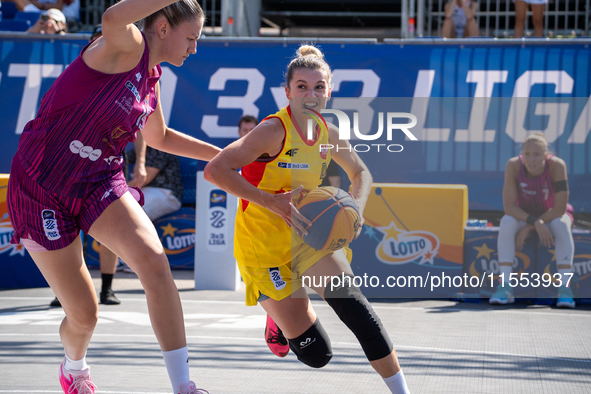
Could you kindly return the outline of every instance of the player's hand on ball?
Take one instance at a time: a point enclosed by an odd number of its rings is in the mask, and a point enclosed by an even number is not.
[[[302,192],[303,186],[301,186],[289,192],[281,193],[268,196],[271,197],[266,199],[266,208],[272,212],[280,216],[290,228],[293,224],[298,231],[307,234],[306,230],[302,224],[296,220],[292,221],[292,216],[304,221],[306,224],[311,225],[311,222],[302,215],[299,212],[292,204],[292,198]]]

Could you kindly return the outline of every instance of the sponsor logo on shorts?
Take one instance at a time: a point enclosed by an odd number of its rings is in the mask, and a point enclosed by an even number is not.
[[[282,162],[278,162],[278,166],[279,168],[292,169],[309,169],[309,164],[307,163],[292,163]]]
[[[101,201],[108,197],[114,189],[112,187],[111,189],[105,192],[101,199]]]
[[[271,280],[275,286],[276,290],[281,290],[286,287],[286,283],[283,279],[282,276],[278,267],[273,267],[275,268],[269,268],[269,273]]]
[[[125,85],[134,95],[138,104],[141,100],[141,98],[138,90],[133,84],[131,81],[127,81]]]
[[[92,161],[95,161],[99,159],[102,153],[101,149],[95,149],[90,146],[85,146],[81,141],[75,140],[70,143],[70,151],[75,154],[79,154],[83,158],[88,158]]]
[[[316,338],[311,338],[307,337],[305,341],[300,342],[300,349],[303,349],[307,347],[316,341]]]
[[[55,213],[53,210],[46,209],[42,211],[42,216],[43,226],[46,237],[50,240],[56,240],[61,237],[58,228]]]

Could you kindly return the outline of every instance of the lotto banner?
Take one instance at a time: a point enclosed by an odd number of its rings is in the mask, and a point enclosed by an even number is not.
[[[476,228],[467,227],[465,231],[464,258],[464,273],[473,279],[471,284],[469,279],[462,292],[470,294],[477,294],[485,298],[489,297],[494,293],[499,282],[499,267],[497,247],[498,227]],[[524,277],[531,277],[536,271],[536,237],[530,237],[526,242],[522,250],[517,252],[513,264],[513,272],[520,276],[525,273]],[[516,298],[533,299],[537,296],[535,284],[529,283],[527,285],[514,287],[514,294]]]
[[[573,270],[573,275],[569,282],[574,294],[575,298],[591,299],[591,232],[586,230],[573,230],[574,247]],[[537,259],[538,271],[541,276],[545,274],[547,278],[552,278],[548,286],[539,286],[537,296],[541,298],[556,298],[558,288],[560,284],[557,279],[556,255],[554,246],[547,248],[538,242],[537,251]]]
[[[164,216],[155,220],[154,225],[164,249],[172,269],[193,269],[194,263],[195,227],[195,210],[191,208],[184,208],[173,213]],[[94,268],[100,268],[99,249],[99,243],[90,236],[86,236],[87,240],[86,261],[88,266]]]
[[[464,225],[468,217],[468,191],[466,185],[419,185],[397,184],[373,184],[364,214],[365,221],[361,235],[350,244],[353,254],[352,267],[358,284],[362,283],[362,290],[365,295],[371,297],[440,297],[447,298],[455,292],[461,291],[464,233]]]
[[[22,244],[16,245],[9,243],[14,234],[14,231],[9,218],[6,199],[9,175],[5,174],[0,174],[0,288],[16,288],[47,287],[48,285],[33,261]]]

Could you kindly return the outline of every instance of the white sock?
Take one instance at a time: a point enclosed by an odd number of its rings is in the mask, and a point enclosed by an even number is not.
[[[66,370],[73,371],[80,371],[89,368],[86,362],[85,357],[85,356],[80,360],[73,360],[69,358],[67,354],[65,354],[66,361],[64,367]]]
[[[170,351],[162,351],[165,363],[173,389],[174,393],[177,393],[178,386],[182,383],[190,380],[189,374],[188,353],[188,347],[186,346],[182,348]]]
[[[563,286],[566,286],[567,283],[570,285],[568,286],[569,288],[572,280],[572,275],[564,275],[567,274],[572,274],[573,272],[572,268],[567,268],[569,269],[559,269],[557,270],[558,272],[561,276],[561,281]]]
[[[499,266],[500,272],[500,274],[503,274],[504,282],[509,283],[510,281],[510,274],[511,274],[513,269],[512,265],[501,265]]]
[[[410,392],[407,386],[404,375],[402,370],[401,370],[393,376],[383,379],[386,384],[390,390],[394,394],[409,394]]]

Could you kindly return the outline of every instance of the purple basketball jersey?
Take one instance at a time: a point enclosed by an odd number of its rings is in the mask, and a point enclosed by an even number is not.
[[[75,198],[82,198],[92,192],[97,183],[115,176],[122,171],[123,163],[122,151],[128,142],[135,140],[137,131],[143,127],[148,117],[156,107],[155,85],[162,74],[160,66],[154,67],[152,78],[148,68],[149,50],[144,36],[145,47],[143,55],[138,65],[130,71],[117,74],[106,74],[92,69],[83,62],[82,55],[89,45],[84,48],[79,56],[61,74],[43,98],[36,118],[28,122],[20,139],[16,157],[28,175],[43,188],[63,196]]]
[[[554,188],[550,173],[549,165],[551,154],[547,157],[543,173],[539,176],[535,178],[529,178],[526,174],[526,168],[521,154],[520,157],[520,169],[516,179],[518,184],[518,194],[517,205],[529,214],[539,216],[554,206]]]

